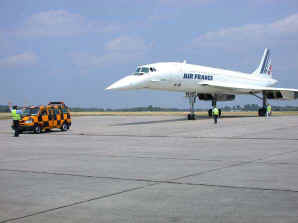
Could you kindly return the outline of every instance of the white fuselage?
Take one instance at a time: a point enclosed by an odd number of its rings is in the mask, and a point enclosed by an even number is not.
[[[269,77],[234,71],[203,66],[184,63],[170,62],[166,62],[162,63],[156,63],[141,66],[144,67],[149,68],[149,72],[140,72],[127,76],[108,87],[107,90],[114,89],[124,90],[137,89],[145,89],[143,88],[168,91],[191,92],[211,94],[244,94],[249,92],[249,90],[232,89],[225,89],[215,88],[202,84],[205,83],[221,83],[230,84],[234,86],[241,86],[268,87],[274,85],[277,81]]]

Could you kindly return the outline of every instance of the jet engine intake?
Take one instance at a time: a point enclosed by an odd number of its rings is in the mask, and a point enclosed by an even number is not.
[[[298,92],[284,91],[280,90],[282,91],[264,91],[265,94],[268,99],[273,99],[290,100],[297,99],[298,97]]]
[[[209,94],[198,94],[199,101],[200,100],[211,100],[215,99],[217,101],[231,101],[235,99],[235,95],[223,94],[218,94],[214,97],[213,95]]]

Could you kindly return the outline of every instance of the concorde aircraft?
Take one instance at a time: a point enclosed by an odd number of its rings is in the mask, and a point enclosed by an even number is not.
[[[270,56],[270,50],[266,48],[258,68],[252,73],[246,73],[197,65],[178,62],[164,62],[142,65],[138,65],[135,73],[122,78],[106,88],[106,90],[127,90],[146,89],[172,91],[185,92],[186,97],[188,97],[190,106],[190,112],[187,116],[188,120],[195,120],[194,105],[197,98],[200,100],[208,100],[212,102],[212,106],[216,106],[216,101],[230,101],[234,100],[236,94],[250,94],[262,100],[263,107],[258,112],[259,116],[265,116],[267,103],[267,99],[279,99],[290,100],[298,98],[298,89],[280,88],[270,87],[279,82],[272,78],[272,68]],[[209,116],[212,115],[211,109],[208,110]]]

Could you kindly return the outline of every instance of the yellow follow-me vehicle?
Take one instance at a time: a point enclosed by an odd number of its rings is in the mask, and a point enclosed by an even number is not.
[[[54,128],[58,128],[62,130],[62,131],[66,131],[70,128],[71,124],[71,117],[69,108],[62,102],[51,102],[47,105],[36,106],[26,107],[23,111],[22,118],[19,122],[19,132],[28,131],[33,131],[38,134],[42,131],[48,131]]]

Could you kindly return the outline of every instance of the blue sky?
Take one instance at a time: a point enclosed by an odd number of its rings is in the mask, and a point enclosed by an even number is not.
[[[189,63],[239,70],[245,72],[251,72],[256,68],[265,47],[272,49],[273,76],[280,81],[276,86],[298,88],[298,2],[294,0],[252,0],[248,1],[232,0],[158,0],[148,1],[144,0],[90,1],[65,1],[61,0],[35,1],[1,0],[0,5],[0,104],[5,104],[9,101],[18,104],[45,104],[51,100],[62,100],[71,106],[111,108],[120,108],[151,105],[155,106],[188,108],[187,102],[182,93],[172,93],[157,91],[103,91],[109,84],[134,71],[137,64],[151,63],[162,61],[181,61],[185,60]],[[235,101],[222,104],[226,105],[258,103],[256,98],[249,96],[238,96]],[[298,101],[286,102],[273,101],[273,105],[298,105]],[[195,106],[208,107],[210,103],[200,102]]]

